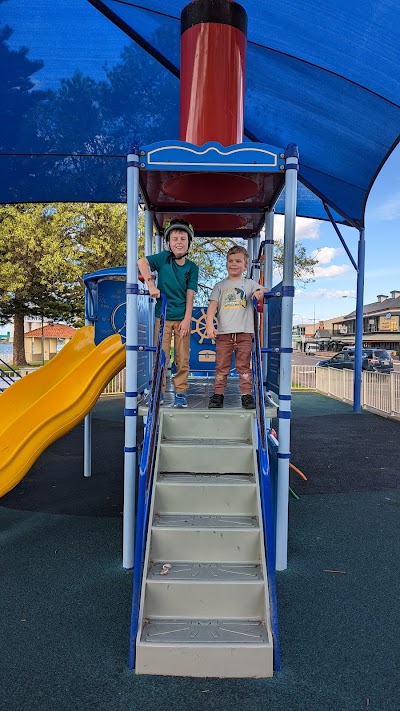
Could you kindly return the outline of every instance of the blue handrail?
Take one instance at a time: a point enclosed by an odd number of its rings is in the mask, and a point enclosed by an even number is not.
[[[166,366],[166,354],[162,349],[167,303],[166,297],[161,293],[161,308],[160,323],[154,365],[154,375],[151,389],[147,421],[139,470],[136,526],[132,602],[129,657],[128,668],[133,669],[135,665],[136,647],[136,638],[138,627],[141,589],[143,573],[143,563],[148,523],[148,519],[154,474],[154,468],[158,427],[158,416],[163,378]]]
[[[258,442],[258,470],[263,521],[264,540],[268,577],[268,583],[272,633],[274,642],[274,670],[279,671],[281,667],[280,658],[280,647],[278,617],[275,566],[275,542],[270,469],[268,451],[268,443],[264,401],[261,354],[257,306],[257,302],[254,298],[254,349],[252,354],[253,382],[255,393]]]
[[[0,368],[0,379],[4,381],[8,385],[10,385],[14,383],[14,381],[11,376]]]
[[[15,373],[19,378],[22,378],[21,374],[17,371],[8,363],[2,359],[0,357],[0,362],[4,364],[9,369]]]

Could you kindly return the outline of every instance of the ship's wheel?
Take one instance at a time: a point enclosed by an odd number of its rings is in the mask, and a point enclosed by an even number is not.
[[[215,343],[215,341],[208,338],[206,330],[206,308],[201,308],[201,312],[199,318],[192,317],[192,327],[191,334],[196,336],[200,344],[206,341],[213,343]],[[218,320],[214,319],[214,325],[217,329],[217,321]]]
[[[114,332],[119,334],[124,341],[126,338],[126,301],[117,305],[112,312],[110,319],[112,328]]]

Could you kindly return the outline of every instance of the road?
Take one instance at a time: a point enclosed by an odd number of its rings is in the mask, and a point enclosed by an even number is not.
[[[334,355],[334,353],[321,352],[317,355],[308,355],[301,353],[297,351],[293,351],[292,358],[292,365],[314,365],[320,360],[324,358],[328,358]],[[394,372],[400,372],[400,361],[394,361]]]

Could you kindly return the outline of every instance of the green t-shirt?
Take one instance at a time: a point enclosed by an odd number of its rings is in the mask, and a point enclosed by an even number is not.
[[[186,311],[186,293],[188,289],[197,291],[198,285],[198,266],[186,257],[183,265],[179,266],[173,258],[170,251],[164,251],[155,255],[145,256],[148,262],[151,270],[158,272],[158,278],[157,283],[158,289],[167,297],[167,305],[166,320],[178,321],[183,319]],[[155,314],[159,318],[161,311],[161,299],[157,299]]]

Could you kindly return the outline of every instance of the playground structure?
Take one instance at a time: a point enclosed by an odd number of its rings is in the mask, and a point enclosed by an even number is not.
[[[128,236],[126,303],[126,401],[124,511],[124,567],[135,566],[129,666],[142,673],[206,676],[270,676],[280,665],[275,588],[275,568],[284,569],[287,563],[287,518],[289,482],[290,398],[290,361],[298,151],[294,145],[285,150],[265,144],[243,144],[242,111],[229,112],[223,98],[212,95],[212,88],[222,84],[212,81],[208,104],[199,88],[207,86],[207,77],[197,70],[194,54],[184,55],[191,46],[202,56],[203,43],[217,53],[211,62],[223,82],[231,67],[236,67],[236,86],[244,82],[245,12],[235,3],[217,3],[222,13],[217,45],[209,5],[195,2],[182,12],[182,52],[191,68],[190,82],[184,74],[181,84],[181,140],[160,142],[130,151],[127,164]],[[257,436],[250,419],[238,418],[240,425],[230,441],[235,422],[222,413],[194,412],[158,418],[162,362],[159,340],[144,448],[140,465],[135,556],[133,552],[134,499],[137,452],[136,429],[138,406],[138,279],[136,263],[139,190],[146,207],[145,254],[153,243],[153,225],[158,236],[171,217],[185,217],[193,224],[196,235],[247,238],[252,265],[260,250],[260,232],[266,223],[264,263],[268,301],[280,300],[279,320],[265,317],[262,346],[254,357],[254,374],[257,388]],[[278,391],[280,424],[276,500],[272,494],[264,405],[263,384]],[[285,186],[285,259],[282,285],[272,291],[272,224],[273,206]],[[185,101],[195,101],[198,95],[205,101],[198,114]],[[269,376],[261,371],[261,355],[269,353]],[[267,346],[268,332],[274,329],[280,345]],[[229,517],[219,495],[221,486],[234,517]],[[248,505],[244,503],[243,474],[248,475]],[[233,123],[228,143],[225,131],[230,117]],[[196,461],[191,464],[189,453],[196,446]],[[186,44],[186,33],[197,35]],[[236,576],[237,588],[232,585],[232,576]],[[244,581],[254,577],[248,587]]]
[[[266,592],[274,589],[273,573],[275,561],[267,560],[272,548],[274,556],[276,542],[276,568],[281,569],[286,567],[287,506],[287,468],[289,464],[289,452],[290,390],[287,385],[290,374],[290,350],[291,342],[286,339],[290,331],[292,288],[292,264],[294,244],[294,226],[297,160],[296,149],[283,150],[270,146],[254,143],[252,148],[268,149],[277,159],[277,165],[266,169],[261,160],[253,162],[251,169],[242,162],[241,148],[248,145],[242,143],[243,135],[239,134],[232,138],[210,137],[207,132],[201,141],[196,131],[193,135],[181,136],[181,142],[175,141],[149,145],[133,150],[128,160],[128,203],[130,212],[128,233],[127,328],[128,376],[126,418],[125,476],[124,565],[129,568],[135,563],[135,583],[133,605],[130,667],[134,666],[136,653],[136,670],[141,673],[185,674],[189,675],[216,674],[222,676],[255,674],[263,676],[272,674],[272,649],[275,656],[274,668],[279,669],[279,641],[277,637],[276,619],[272,620],[277,608],[267,600]],[[138,458],[135,424],[139,409],[138,398],[142,390],[139,375],[141,358],[149,360],[148,355],[151,351],[139,341],[139,319],[137,315],[142,297],[135,272],[135,258],[137,225],[135,221],[138,201],[138,185],[145,196],[146,208],[146,253],[150,253],[154,227],[156,232],[156,252],[160,249],[164,221],[166,216],[173,216],[175,200],[176,213],[183,216],[189,215],[198,235],[216,234],[218,225],[221,235],[244,236],[247,241],[254,268],[258,269],[257,259],[260,245],[260,230],[265,219],[266,237],[264,252],[265,282],[270,290],[264,314],[264,326],[262,348],[258,343],[258,354],[255,358],[255,377],[257,397],[257,413],[255,418],[247,414],[241,414],[242,419],[257,421],[257,437],[253,425],[248,429],[248,422],[244,423],[243,431],[236,432],[242,454],[250,448],[253,454],[253,465],[241,466],[245,472],[242,484],[233,478],[238,474],[224,472],[215,476],[226,479],[218,482],[202,461],[203,470],[186,473],[186,482],[182,476],[183,472],[169,471],[168,457],[172,457],[174,469],[181,460],[175,451],[196,447],[196,452],[202,449],[200,442],[194,442],[192,429],[210,441],[213,434],[213,446],[218,448],[223,442],[215,443],[215,439],[227,439],[227,433],[223,428],[227,414],[214,421],[211,433],[206,413],[185,413],[186,420],[181,413],[171,414],[165,410],[159,411],[159,379],[152,384],[152,396],[149,404],[147,429],[140,469],[140,483],[139,498],[141,502],[138,514],[136,542],[137,550],[133,557],[133,528],[135,483]],[[200,560],[188,561],[191,551],[182,547],[179,551],[172,539],[177,532],[176,519],[189,514],[183,507],[190,505],[194,515],[197,502],[194,492],[198,495],[203,509],[196,514],[200,518],[204,516],[211,500],[218,501],[217,494],[228,496],[230,502],[239,500],[237,495],[241,486],[241,494],[251,495],[253,501],[246,510],[240,505],[236,512],[237,517],[256,519],[259,528],[243,533],[243,539],[252,537],[258,540],[244,562],[213,560],[206,559],[204,549],[198,553]],[[88,401],[74,416],[71,402],[71,415],[66,415],[68,408],[60,415],[59,426],[53,431],[50,422],[56,412],[50,412],[49,424],[38,421],[28,437],[23,440],[21,447],[26,443],[26,455],[32,440],[32,451],[26,464],[22,464],[19,471],[27,470],[33,460],[52,439],[59,436],[91,409]],[[269,273],[272,266],[273,210],[285,181],[286,187],[285,272],[282,284],[273,289]],[[364,231],[361,213],[350,223],[359,230],[360,235],[358,264],[351,260],[357,272],[357,320],[356,349],[360,355],[362,331],[362,302],[364,259]],[[263,385],[278,392],[280,400],[279,452],[268,434],[268,423],[263,415]],[[259,205],[254,205],[243,188],[250,188],[247,178],[254,181],[256,166],[258,174],[266,174],[276,180],[273,192],[264,193]],[[81,389],[74,392],[77,397],[89,395],[93,403],[101,380],[110,377],[103,357],[93,357],[93,374],[98,376],[92,390],[91,381],[81,382]],[[194,627],[200,630],[197,647],[186,637],[171,638],[169,643],[161,644],[155,641],[165,634],[167,626],[180,627],[179,633],[188,629],[188,618],[198,615],[195,625],[189,633],[189,638],[194,637]],[[227,580],[223,579],[228,567],[230,574],[237,576],[241,565],[256,566],[255,559],[261,562],[251,584],[238,577],[229,590],[233,598],[232,605],[227,606]],[[349,178],[342,181],[346,198],[341,203],[339,190],[339,212],[342,216],[353,215],[351,202],[354,196],[347,198],[349,192],[359,190],[361,200],[365,190]],[[219,636],[220,646],[214,642],[221,630],[214,622],[217,618],[229,613],[236,622],[228,625],[231,636],[229,640]],[[24,386],[18,383],[9,389],[8,401],[3,399],[3,404],[8,402],[14,407],[13,398],[25,388],[28,395],[35,392],[31,377]],[[205,546],[206,551],[211,551],[210,539],[214,539],[221,532],[215,519],[211,531],[195,529],[198,538],[209,539]],[[271,472],[266,465],[268,453],[266,442],[268,442],[272,474],[278,473],[277,507],[275,505],[275,492],[267,490]],[[90,420],[88,415],[85,431],[85,474],[90,472]],[[379,118],[382,128],[382,148],[390,145],[385,129],[390,123],[390,117],[383,112]],[[261,630],[258,641],[240,645],[231,638],[235,635],[246,635],[248,643],[255,628]],[[326,84],[339,78],[338,87],[342,92],[341,73],[330,66],[323,70],[330,73],[331,79],[325,74]],[[273,516],[264,508],[270,499],[276,518],[276,531],[266,531],[266,524],[271,524]],[[57,392],[61,398],[70,393],[65,369],[58,372],[65,385]],[[360,368],[354,375],[355,411],[359,404]],[[227,449],[218,458],[220,468],[227,458],[234,461],[238,448],[232,452]],[[306,186],[308,173],[309,185],[315,178],[315,172],[321,172],[322,159],[317,169],[306,166]],[[357,89],[352,92],[357,108],[361,105],[358,92],[360,86],[356,76],[349,75]],[[382,90],[379,96],[379,87],[371,85],[376,91],[368,89],[375,100],[389,101]],[[237,618],[253,618],[252,629],[237,626]],[[21,407],[20,418],[10,422],[10,426],[18,428],[23,424],[28,425]],[[171,424],[172,417],[178,422],[179,435],[184,431],[184,442],[177,441],[178,437]],[[228,557],[229,538],[226,526],[222,536],[227,547],[219,555]],[[55,399],[43,400],[41,406],[43,414],[49,404],[51,409],[58,397],[54,389]],[[199,573],[202,568],[203,575],[197,587],[184,576],[194,578],[194,572]],[[121,331],[118,322],[122,312],[122,303],[114,316],[114,327],[116,332]],[[152,189],[158,168],[160,189],[153,200]],[[95,339],[92,328],[87,340],[88,350],[95,351]],[[0,481],[7,486],[14,485],[16,478],[11,478],[8,472]],[[323,207],[337,230],[332,214],[324,200],[324,191],[321,191]],[[116,350],[120,349],[118,359],[124,349],[123,340],[113,337]],[[192,531],[180,525],[180,544]],[[158,368],[165,367],[159,347],[156,354]],[[226,511],[215,510],[207,512],[208,517],[223,516]],[[182,156],[185,150],[196,162],[196,166],[184,160]],[[166,164],[161,158],[159,149],[170,151]],[[193,35],[187,41],[188,50],[192,44],[195,24],[186,31]],[[193,204],[191,199],[193,194],[202,195],[204,201]],[[357,118],[360,122],[359,136],[365,128],[362,115],[357,113]],[[238,413],[231,413],[229,435],[232,435],[233,423]],[[239,597],[243,597],[248,605],[247,609],[236,604]],[[168,205],[162,204],[158,198],[166,196],[172,198]],[[218,581],[214,580],[216,565],[222,573]],[[225,194],[218,191],[222,183],[220,176],[224,176]],[[239,40],[238,44],[239,54],[243,53],[245,43]],[[167,516],[175,517],[175,526],[168,525]],[[363,112],[368,123],[375,125],[367,111]],[[211,206],[206,202],[216,195],[219,199]],[[364,150],[359,153],[368,153],[370,146],[363,141]],[[325,33],[331,28],[315,23]],[[313,72],[318,63],[310,56]],[[338,159],[337,163],[349,165],[351,161]],[[369,43],[369,54],[375,58],[378,54],[372,50]],[[257,603],[250,605],[252,595],[258,598]],[[288,132],[288,139],[296,138],[295,132]],[[182,76],[189,63],[185,61],[182,67]],[[205,631],[211,632],[212,640],[203,635]],[[231,162],[228,168],[224,162],[228,155]],[[307,117],[302,115],[302,123],[307,126]],[[104,349],[107,340],[96,346]],[[292,52],[290,36],[286,44]],[[388,40],[384,45],[391,51],[391,44]],[[188,106],[186,116],[194,115]],[[332,195],[326,183],[325,194]],[[19,444],[15,439],[13,444],[16,452]],[[205,157],[214,161],[214,165],[210,166]],[[259,366],[259,359],[263,359],[263,371]],[[153,163],[153,148],[158,159]],[[171,551],[175,551],[175,561],[170,557]],[[151,376],[148,370],[147,377],[150,386]],[[9,444],[7,440],[3,449],[7,451]],[[147,617],[153,617],[153,622],[147,623]],[[229,112],[229,104],[224,106],[224,111]],[[164,549],[160,545],[160,538],[162,543],[168,544]],[[186,198],[179,205],[179,196]],[[159,558],[154,566],[152,562],[154,557]],[[312,41],[313,50],[319,44]],[[170,156],[178,160],[175,166]],[[146,545],[146,531],[148,527],[149,533]],[[314,132],[311,127],[310,133],[314,140]],[[234,542],[235,532],[229,539]],[[315,91],[319,99],[322,92]],[[329,123],[334,124],[330,113]],[[210,580],[204,571],[209,570]],[[33,443],[38,433],[38,443]],[[389,27],[382,21],[382,28]],[[300,54],[300,61],[307,62]],[[344,112],[348,111],[343,100]],[[186,618],[178,619],[185,612]],[[382,82],[386,73],[382,70]],[[284,182],[283,170],[287,170]],[[283,307],[280,314],[277,305]],[[290,98],[293,105],[294,92]],[[254,217],[252,228],[250,216]],[[377,24],[369,36],[374,34]],[[369,73],[376,80],[374,72]],[[267,118],[263,115],[263,119],[268,124]],[[215,618],[210,622],[211,613]],[[270,42],[274,53],[274,43]],[[359,170],[361,183],[361,174],[365,171]],[[344,19],[347,15],[341,10]],[[142,568],[142,555],[145,563]],[[79,378],[82,373],[78,367]],[[43,369],[47,375],[50,370]],[[258,185],[261,193],[261,181]],[[210,103],[213,111],[215,105]]]
[[[86,325],[75,343],[40,372],[11,387],[1,398],[25,398],[39,406],[37,422],[16,407],[19,419],[10,417],[7,433],[19,433],[7,443],[11,465],[1,477],[3,493],[16,484],[44,448],[87,415],[85,430],[85,476],[90,473],[90,409],[109,378],[127,362],[123,566],[135,569],[130,664],[140,673],[231,676],[268,676],[280,666],[274,574],[287,566],[287,516],[290,446],[290,373],[294,251],[298,158],[297,146],[290,144],[286,149],[262,143],[243,143],[243,110],[238,99],[244,95],[245,15],[239,5],[228,2],[216,3],[226,15],[206,19],[200,2],[191,3],[183,10],[182,25],[181,140],[156,142],[130,151],[127,164],[128,246],[125,287],[114,302],[105,272],[87,276]],[[257,415],[191,412],[171,414],[159,409],[160,376],[165,363],[158,343],[153,383],[151,373],[152,305],[139,287],[136,265],[138,242],[137,214],[140,200],[146,204],[146,255],[154,249],[160,251],[164,223],[173,216],[190,219],[197,236],[246,238],[255,275],[262,268],[267,289],[261,344],[255,338],[254,372],[257,400]],[[284,270],[282,283],[272,288],[273,219],[275,206],[285,188]],[[151,386],[145,443],[140,468],[135,555],[135,507],[138,448],[136,432],[140,393]],[[215,49],[209,65],[219,71],[218,80],[202,93],[210,74],[195,75],[196,55],[191,50],[206,40]],[[268,436],[268,422],[264,409],[264,391],[274,390],[279,396],[279,444]],[[113,334],[102,332],[99,302],[109,310],[109,320]],[[362,300],[363,234],[360,230],[358,301]],[[196,470],[178,468],[194,446],[197,454]],[[210,445],[219,452],[212,462],[206,459]],[[268,449],[276,478],[275,492],[268,460]],[[146,332],[141,331],[141,308],[146,315]],[[237,522],[227,521],[226,501]],[[53,375],[48,381],[48,392],[43,393],[43,378]],[[210,543],[218,534],[222,540],[220,548]],[[239,470],[225,470],[237,458]],[[233,557],[234,548],[242,550],[244,557]],[[125,276],[124,268],[109,276]],[[195,102],[198,97],[205,101],[200,108]],[[75,380],[68,378],[73,372],[80,376]],[[265,227],[265,241],[259,236]],[[218,34],[215,25],[223,26]]]
[[[41,451],[85,416],[85,475],[90,475],[90,410],[107,381],[126,364],[123,565],[134,570],[130,662],[141,673],[205,676],[270,676],[280,665],[274,568],[284,569],[287,564],[290,416],[290,363],[298,152],[296,146],[281,147],[242,143],[244,79],[247,16],[239,5],[223,0],[215,6],[222,15],[216,19],[207,4],[192,2],[182,12],[182,50],[189,73],[182,80],[181,140],[159,142],[130,151],[127,164],[127,266],[86,276],[86,326],[48,365],[10,388],[2,397],[9,399],[13,415],[7,425],[8,466],[0,476],[4,494],[22,478]],[[153,230],[159,252],[164,223],[173,217],[189,218],[197,235],[247,239],[251,269],[263,272],[267,303],[279,302],[279,308],[266,308],[263,317],[263,344],[258,341],[258,315],[255,311],[256,336],[253,369],[257,407],[256,414],[192,412],[169,415],[159,408],[161,375],[166,359],[161,350],[162,326],[157,347],[150,345],[153,320],[151,301],[145,291],[139,289],[137,271],[139,190],[145,205],[145,254],[153,251]],[[282,284],[272,288],[273,208],[285,187],[285,258]],[[275,488],[271,483],[268,446],[275,452],[277,440],[268,441],[268,424],[264,404],[264,388],[278,392],[280,425]],[[137,425],[140,393],[152,386],[139,475],[135,549],[135,507],[138,458]],[[191,48],[211,46],[214,55],[203,73]],[[150,354],[155,351],[154,377],[152,381]],[[196,446],[195,464],[190,464],[190,450]],[[126,273],[126,285],[106,277],[123,277]],[[196,96],[205,99],[197,112]],[[261,246],[261,231],[265,226],[265,240]]]

